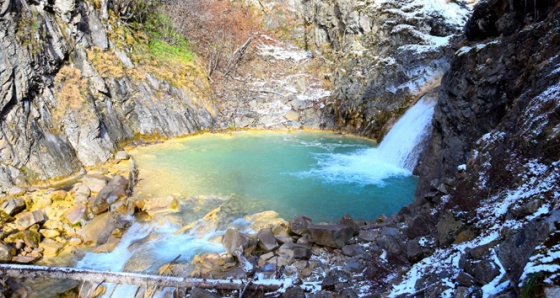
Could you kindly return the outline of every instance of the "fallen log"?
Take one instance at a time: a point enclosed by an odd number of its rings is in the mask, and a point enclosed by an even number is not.
[[[178,277],[145,274],[125,272],[115,272],[94,270],[62,267],[54,267],[30,265],[10,264],[0,264],[0,276],[16,278],[31,278],[64,279],[68,280],[87,281],[95,283],[105,283],[124,284],[140,286],[150,286],[182,288],[193,288],[229,290],[242,290],[246,288],[250,290],[254,290],[275,291],[281,288],[291,286],[291,280],[268,279],[247,281],[238,279],[209,279]]]

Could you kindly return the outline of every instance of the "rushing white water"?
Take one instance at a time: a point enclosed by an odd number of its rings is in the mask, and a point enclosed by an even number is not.
[[[430,123],[434,112],[435,101],[430,98],[422,98],[402,116],[390,130],[380,145],[376,148],[363,149],[351,154],[345,153],[320,153],[315,156],[318,162],[317,167],[297,174],[304,177],[315,176],[329,182],[337,182],[344,181],[356,183],[362,185],[385,185],[385,181],[390,177],[409,176],[416,165],[421,150],[420,145],[430,131],[431,127]]]
[[[435,100],[428,98],[422,98],[402,116],[399,120],[391,129],[385,137],[379,147],[375,149],[377,152],[377,159],[412,171],[416,165],[420,152],[419,147],[426,134],[430,132],[430,125],[434,112]]]

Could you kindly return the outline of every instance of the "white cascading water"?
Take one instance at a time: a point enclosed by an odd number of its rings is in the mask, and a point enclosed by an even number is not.
[[[387,178],[398,176],[410,176],[417,162],[421,150],[420,145],[422,141],[431,130],[431,121],[434,111],[435,99],[423,97],[402,116],[390,130],[380,145],[376,148],[365,149],[352,154],[325,153],[316,155],[317,165],[314,169],[298,174],[304,176],[312,176],[319,177],[328,182],[346,181],[356,183],[363,186],[368,185],[384,185]]]
[[[377,149],[377,159],[406,169],[412,171],[416,165],[421,150],[418,148],[426,134],[430,132],[430,125],[434,112],[435,100],[428,98],[421,98],[418,102],[405,113],[390,130]]]

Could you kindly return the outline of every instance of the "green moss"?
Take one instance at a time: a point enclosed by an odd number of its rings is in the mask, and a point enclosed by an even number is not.
[[[519,298],[536,298],[545,297],[545,295],[542,282],[542,278],[540,273],[533,274],[529,274],[526,279],[522,286]]]

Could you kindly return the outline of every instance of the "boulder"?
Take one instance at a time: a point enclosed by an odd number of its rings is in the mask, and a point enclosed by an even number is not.
[[[107,241],[112,232],[116,225],[116,220],[114,216],[110,213],[106,213],[100,215],[96,217],[82,229],[80,234],[85,243],[93,246],[103,244]]]
[[[272,229],[266,228],[262,229],[257,233],[258,245],[261,249],[268,252],[278,248],[279,244],[271,230]]]
[[[358,234],[360,230],[358,226],[351,216],[349,214],[345,214],[338,222],[338,224],[342,225],[346,225],[351,227],[354,235],[358,235]]]
[[[166,197],[149,198],[139,203],[141,209],[149,215],[152,216],[159,213],[169,213],[178,212],[180,204],[175,198],[171,196]]]
[[[119,152],[115,153],[115,160],[119,161],[126,160],[130,159],[130,155],[126,151],[122,150],[123,151],[117,151]]]
[[[226,232],[222,238],[222,244],[228,253],[236,256],[244,253],[246,256],[256,249],[256,243],[255,239],[247,235],[246,235],[235,229],[230,228]]]
[[[455,279],[458,284],[467,287],[471,287],[473,284],[474,286],[474,278],[469,274],[465,272],[461,271],[457,276]]]
[[[61,201],[66,199],[67,193],[66,191],[62,190],[55,190],[49,194],[51,201]]]
[[[285,243],[278,249],[278,253],[279,257],[281,257],[285,259],[289,262],[293,261],[295,259],[303,259],[308,260],[311,256],[311,248],[310,248],[306,246],[293,243]]]
[[[371,242],[375,240],[379,235],[379,231],[375,230],[360,230],[358,235],[358,239],[362,241],[369,242]]]
[[[298,235],[303,235],[307,232],[307,228],[309,224],[311,224],[312,220],[310,218],[303,216],[300,215],[295,218],[290,223],[289,227],[291,232]]]
[[[309,241],[320,245],[335,248],[342,248],[345,244],[353,235],[353,231],[352,227],[345,225],[309,225],[307,229],[309,236]]]
[[[64,217],[70,224],[74,225],[81,222],[81,220],[85,218],[84,217],[86,209],[86,205],[81,203],[69,209],[64,213]]]
[[[342,248],[342,253],[347,256],[353,257],[354,256],[358,256],[364,253],[365,252],[364,248],[361,245],[355,244],[351,245],[346,245],[343,247]]]
[[[82,179],[82,184],[87,187],[93,192],[98,192],[102,190],[108,183],[110,179],[102,175],[98,174],[86,174]]]
[[[465,266],[465,271],[472,276],[476,282],[483,285],[487,284],[491,281],[497,276],[499,275],[500,271],[497,265],[493,261],[487,260],[482,260],[478,261],[468,260]]]
[[[15,223],[18,230],[25,230],[33,225],[37,224],[41,224],[46,221],[46,218],[43,212],[39,210],[35,210],[37,211],[30,212],[26,212],[16,215],[16,219]]]
[[[74,195],[74,202],[79,203],[88,201],[86,200],[91,196],[91,191],[86,185],[82,184],[79,184],[73,188],[72,192]]]
[[[39,244],[41,239],[41,235],[37,231],[31,230],[24,230],[26,231],[21,231],[10,235],[4,239],[4,243],[15,244],[17,248],[21,248],[24,246],[21,244],[17,244],[22,242],[27,247],[33,248],[37,248]]]
[[[24,210],[26,206],[25,201],[21,198],[10,198],[2,203],[0,207],[0,209],[10,216],[12,216]]]
[[[13,257],[16,253],[16,252],[15,248],[2,242],[0,242],[0,263],[2,263],[11,262]]]
[[[39,245],[39,247],[43,248],[43,256],[48,257],[53,257],[57,255],[64,245],[52,239],[44,239]]]
[[[452,212],[448,212],[450,213],[445,214],[441,220],[437,224],[437,240],[438,244],[442,246],[451,244],[454,240],[458,233],[458,230],[463,226],[462,222],[456,219]]]
[[[7,194],[11,196],[16,196],[25,194],[26,190],[20,187],[16,186],[12,186],[8,191]]]
[[[91,210],[93,214],[97,215],[107,211],[109,207],[109,205],[113,203],[120,198],[126,196],[124,188],[118,185],[111,185],[109,184],[104,187],[97,195],[91,203]]]
[[[344,284],[350,282],[352,277],[350,273],[342,270],[338,270],[336,269],[328,272],[327,275],[322,282],[321,285],[322,290],[327,290],[331,291],[335,290],[335,286],[339,284]]]
[[[115,175],[108,183],[108,185],[115,185],[120,186],[124,189],[128,189],[127,188],[129,185],[129,180],[124,177],[120,175]]]

